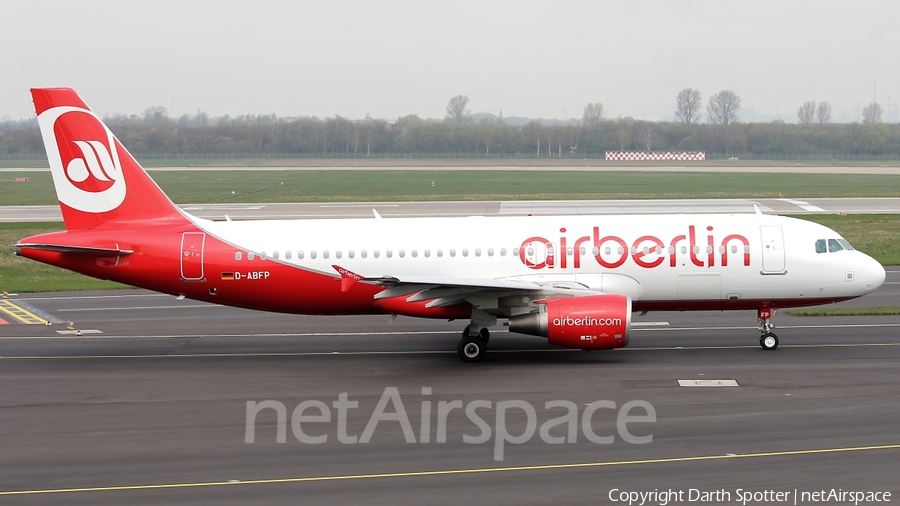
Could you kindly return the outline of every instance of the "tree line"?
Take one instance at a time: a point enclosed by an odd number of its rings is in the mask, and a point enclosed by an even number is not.
[[[776,121],[765,123],[740,123],[740,97],[728,89],[712,95],[704,109],[700,92],[687,88],[676,96],[675,122],[654,122],[624,118],[605,118],[602,102],[586,104],[581,121],[551,124],[537,120],[514,125],[490,114],[476,120],[468,108],[468,97],[459,95],[449,100],[444,120],[426,120],[412,114],[393,121],[370,119],[353,121],[345,118],[280,118],[273,115],[226,116],[214,119],[202,112],[171,119],[163,107],[150,107],[141,115],[114,115],[103,119],[128,149],[139,156],[208,154],[243,154],[265,156],[292,155],[365,157],[375,155],[412,153],[457,154],[463,156],[520,155],[548,158],[578,155],[599,155],[609,150],[679,150],[738,155],[900,155],[900,124],[883,124],[880,105],[873,103],[864,109],[864,123],[837,124],[831,122],[831,106],[826,102],[807,102],[798,107],[798,124]],[[41,155],[44,150],[36,120],[0,123],[0,155]]]

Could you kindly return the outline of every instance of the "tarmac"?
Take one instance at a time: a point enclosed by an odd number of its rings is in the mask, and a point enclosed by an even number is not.
[[[470,504],[627,504],[626,492],[681,492],[684,503],[694,493],[707,492],[710,504],[736,503],[748,492],[762,500],[766,492],[793,494],[825,490],[899,492],[900,317],[798,317],[782,311],[774,319],[782,343],[774,352],[760,349],[754,312],[674,312],[637,316],[630,347],[606,352],[585,352],[549,347],[543,339],[510,334],[494,327],[487,357],[478,364],[461,363],[454,351],[463,323],[386,317],[329,317],[270,314],[211,305],[138,290],[10,295],[9,300],[61,322],[49,327],[12,322],[0,328],[0,501],[10,504]],[[897,306],[900,299],[900,270],[890,267],[886,283],[877,292],[837,307]],[[541,427],[568,412],[562,405],[574,406],[578,415],[570,429],[567,419],[541,433]],[[338,407],[342,393],[359,406],[346,409],[343,430]],[[248,423],[248,403],[272,401]],[[462,408],[451,409],[441,426],[439,405],[473,407],[473,417]],[[332,418],[324,423],[317,408],[296,409],[321,402]],[[279,439],[278,406],[284,406],[283,443]],[[301,441],[300,437],[328,436],[322,444]],[[619,423],[622,416],[634,416],[623,433]],[[361,442],[373,417],[378,418],[365,442]],[[535,409],[532,430],[525,405]]]
[[[756,209],[765,214],[900,214],[900,198],[810,198],[782,199],[605,200],[563,201],[487,201],[421,202],[324,203],[266,203],[188,204],[179,206],[186,212],[202,218],[216,220],[229,219],[305,219],[372,218],[375,210],[384,218],[403,217],[505,216],[547,215],[669,214],[688,213],[755,213]],[[38,222],[63,220],[58,206],[0,206],[0,222]]]

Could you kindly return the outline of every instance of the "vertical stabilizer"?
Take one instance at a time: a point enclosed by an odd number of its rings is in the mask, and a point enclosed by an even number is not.
[[[54,183],[66,228],[70,230],[92,228],[107,221],[139,222],[153,220],[184,219],[181,213],[110,131],[71,88],[40,88],[31,91]]]

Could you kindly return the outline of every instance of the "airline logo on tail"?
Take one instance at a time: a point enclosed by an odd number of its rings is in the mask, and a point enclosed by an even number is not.
[[[38,116],[54,182],[60,202],[76,210],[91,213],[101,213],[116,209],[126,198],[126,186],[114,136],[90,110],[72,106],[60,106],[46,110]]]

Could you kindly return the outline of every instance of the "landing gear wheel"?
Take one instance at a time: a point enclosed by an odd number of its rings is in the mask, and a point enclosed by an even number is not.
[[[490,338],[490,334],[487,328],[482,328],[479,333],[480,337],[484,343],[484,344],[488,344]],[[470,327],[471,326],[467,325],[462,333],[462,337],[465,338],[469,336]]]
[[[466,362],[478,362],[482,360],[486,352],[486,344],[480,337],[464,335],[460,341],[457,349],[460,359]]]
[[[765,350],[773,350],[777,348],[779,342],[778,338],[775,334],[770,332],[762,335],[760,339],[760,343],[761,347]]]

